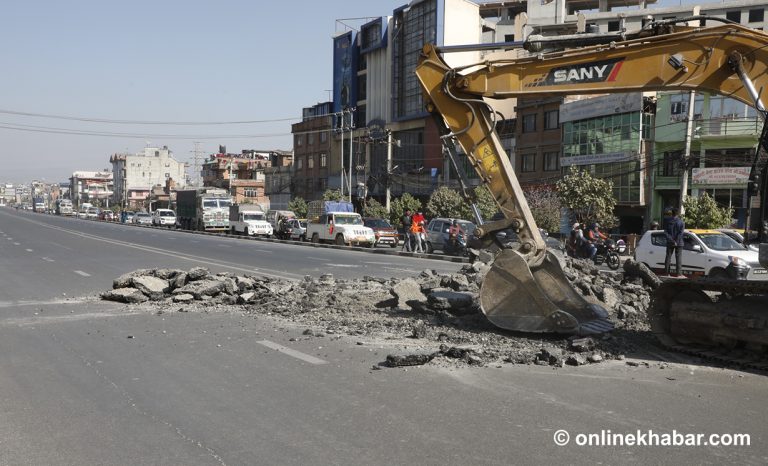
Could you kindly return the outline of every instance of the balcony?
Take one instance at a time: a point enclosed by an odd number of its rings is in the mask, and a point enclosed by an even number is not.
[[[762,129],[761,124],[758,118],[715,118],[707,120],[698,120],[694,121],[694,137],[705,139],[711,137],[715,137],[719,138],[726,137],[758,137]]]

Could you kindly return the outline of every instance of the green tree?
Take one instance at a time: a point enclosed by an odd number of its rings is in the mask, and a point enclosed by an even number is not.
[[[726,227],[730,226],[733,221],[733,209],[726,207],[720,207],[714,199],[705,192],[701,196],[697,197],[685,196],[683,203],[685,213],[683,216],[686,228],[701,228],[710,229]]]
[[[323,194],[323,200],[326,201],[340,201],[344,200],[342,196],[341,191],[337,189],[327,189]]]
[[[486,221],[490,220],[499,210],[499,207],[489,189],[485,186],[479,186],[474,189],[475,201],[482,217]],[[458,218],[469,220],[474,222],[475,220],[470,204],[459,195],[461,202]]]
[[[426,206],[426,213],[429,218],[442,217],[461,217],[464,204],[464,200],[458,192],[444,186],[434,191],[430,196]]]
[[[302,197],[297,196],[291,200],[288,204],[288,210],[292,211],[300,218],[306,218],[308,208],[307,203]]]
[[[366,204],[363,210],[363,216],[366,217],[389,219],[389,214],[384,206],[376,200],[372,198],[366,200]]]
[[[550,232],[556,232],[560,230],[561,203],[556,191],[550,187],[542,186],[533,186],[525,189],[525,196],[538,227],[546,230]]]
[[[570,209],[575,216],[577,221],[587,223],[598,222],[606,229],[615,225],[617,221],[613,213],[616,202],[613,193],[613,182],[593,177],[587,170],[579,170],[572,166],[568,174],[557,182],[557,195],[562,206]]]
[[[391,201],[389,218],[391,223],[396,227],[400,227],[400,219],[404,214],[406,210],[411,210],[411,212],[415,212],[421,209],[422,205],[421,201],[415,198],[410,193],[404,193],[400,198],[396,198]]]

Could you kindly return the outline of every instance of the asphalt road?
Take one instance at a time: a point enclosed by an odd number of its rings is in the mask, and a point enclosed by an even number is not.
[[[582,464],[606,463],[695,464],[768,464],[768,434],[762,414],[768,398],[768,379],[763,375],[716,368],[668,354],[649,355],[649,366],[630,367],[620,360],[576,368],[505,365],[501,367],[436,367],[372,370],[388,354],[411,350],[401,341],[303,336],[303,328],[272,318],[220,313],[149,312],[89,298],[121,273],[141,267],[206,265],[216,270],[254,269],[290,278],[325,271],[328,262],[358,265],[334,271],[343,277],[379,273],[383,261],[394,263],[393,273],[454,264],[352,252],[216,238],[11,212],[0,210],[0,464],[114,465],[385,464]],[[650,430],[656,433],[750,434],[750,446],[577,446],[581,434],[627,434]],[[570,434],[570,444],[556,447],[553,436],[561,428]],[[290,263],[272,270],[271,264]],[[658,360],[670,361],[663,370]]]

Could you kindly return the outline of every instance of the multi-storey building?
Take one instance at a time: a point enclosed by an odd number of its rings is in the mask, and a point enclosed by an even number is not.
[[[733,99],[721,96],[697,93],[694,100],[694,117],[690,159],[684,159],[684,153],[689,99],[689,93],[659,93],[657,104],[656,129],[654,154],[655,158],[653,218],[660,219],[664,206],[677,206],[679,202],[682,170],[683,165],[688,168],[689,173],[688,195],[696,196],[702,192],[707,192],[721,205],[733,208],[736,225],[744,227],[748,208],[746,191],[750,169],[754,159],[762,126],[754,108]]]
[[[323,193],[329,186],[329,177],[334,171],[331,164],[331,140],[334,134],[334,119],[331,102],[325,102],[302,110],[303,118],[301,122],[292,125],[292,131],[294,140],[293,195],[309,200],[321,199]],[[336,174],[340,171],[340,158],[336,156]]]
[[[544,97],[540,98],[518,99],[517,110],[515,148],[512,159],[512,165],[520,182],[523,187],[530,184],[543,185],[552,185],[560,177],[560,154],[562,146],[562,135],[560,127],[560,106],[563,100],[561,97]]]
[[[70,194],[74,205],[78,208],[84,203],[88,202],[94,205],[108,207],[113,193],[113,173],[106,170],[102,171],[74,171],[70,179]]]
[[[290,152],[282,151],[273,151],[272,158],[272,162],[270,167],[265,168],[265,192],[270,201],[270,205],[272,209],[281,210],[288,210],[288,205],[292,198],[292,192],[293,156]]]
[[[135,154],[122,153],[111,155],[112,172],[115,176],[114,185],[114,197],[113,202],[125,208],[138,208],[145,207],[153,187],[158,186],[162,187],[167,185],[168,180],[172,180],[174,185],[179,189],[183,189],[187,185],[186,164],[176,160],[166,145],[161,148],[147,147]]]
[[[244,150],[239,154],[227,153],[225,147],[220,147],[220,153],[210,155],[208,160],[203,163],[201,172],[204,186],[220,187],[228,190],[233,197],[236,203],[249,203],[258,204],[266,209],[270,209],[270,201],[265,191],[265,169],[272,166],[280,157],[273,151]]]

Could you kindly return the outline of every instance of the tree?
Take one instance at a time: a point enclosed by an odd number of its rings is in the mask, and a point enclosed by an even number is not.
[[[482,217],[486,221],[490,220],[499,211],[499,207],[489,189],[485,186],[479,186],[474,189],[475,201]],[[462,202],[458,217],[466,220],[475,221],[470,204],[462,198]]]
[[[525,189],[525,196],[538,227],[551,232],[556,232],[560,230],[561,203],[555,190],[548,186],[533,186]]]
[[[726,227],[730,226],[733,221],[733,209],[726,207],[720,207],[714,199],[705,192],[701,196],[697,197],[685,196],[683,203],[685,213],[683,216],[686,228],[699,228],[710,229]]]
[[[306,218],[308,208],[307,203],[302,197],[297,196],[291,200],[288,204],[288,210],[292,211],[300,218]]]
[[[363,210],[363,217],[381,218],[385,219],[389,218],[389,214],[384,206],[376,200],[371,198],[366,201],[366,204]]]
[[[410,193],[404,193],[400,198],[396,198],[391,201],[389,217],[392,224],[396,226],[400,226],[400,219],[404,214],[406,210],[411,210],[411,212],[415,212],[421,209],[422,205],[421,201],[415,198]]]
[[[613,182],[593,177],[587,170],[579,170],[572,166],[568,174],[557,182],[557,195],[562,206],[570,209],[576,217],[576,221],[583,223],[599,222],[604,228],[610,228],[618,222],[613,213],[616,202],[613,193]]]
[[[341,191],[337,189],[327,189],[323,194],[323,200],[326,201],[340,201],[344,200],[342,196]]]
[[[430,196],[426,206],[426,213],[429,218],[442,217],[454,218],[455,217],[461,217],[461,211],[464,201],[458,192],[443,186],[434,191]]]

